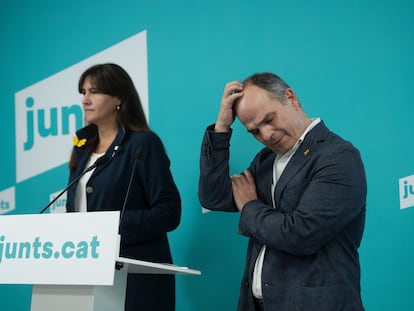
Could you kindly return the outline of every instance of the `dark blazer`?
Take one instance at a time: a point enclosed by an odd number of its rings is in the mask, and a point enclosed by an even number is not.
[[[255,310],[251,287],[255,262],[262,245],[267,244],[262,273],[263,302],[265,310],[292,311],[300,310],[309,311],[357,311],[364,310],[360,294],[360,268],[358,252],[364,228],[367,185],[365,171],[358,150],[349,143],[327,129],[322,121],[307,134],[299,148],[289,161],[276,186],[275,193],[275,210],[272,205],[271,191],[273,163],[276,155],[273,151],[265,148],[256,155],[249,168],[255,178],[258,199],[247,203],[240,214],[239,232],[249,238],[245,269],[242,281],[238,310]],[[233,198],[228,168],[230,133],[215,133],[210,126],[206,132],[203,140],[200,162],[199,198],[202,206],[210,210],[229,211],[237,211]]]
[[[88,212],[100,211],[121,210],[124,204],[131,174],[134,174],[130,190],[120,224],[121,243],[120,252],[121,256],[142,260],[165,263],[173,263],[167,236],[167,232],[174,230],[180,224],[181,208],[181,201],[179,193],[170,171],[170,162],[159,137],[154,132],[128,132],[121,128],[112,144],[108,149],[106,153],[110,160],[103,165],[96,168],[87,183],[87,206]],[[157,281],[157,278],[163,279],[165,276],[155,276],[145,281],[137,275],[134,282],[130,281],[133,277],[129,277],[127,291],[135,291],[127,296],[127,303],[131,302],[131,309],[147,310],[174,310],[174,276],[167,276],[167,281]],[[84,170],[89,158],[88,145],[94,135],[94,126],[89,125],[76,133],[79,139],[87,138],[87,143],[80,147],[74,147],[74,151],[78,161],[78,167],[70,173],[69,182],[75,179]],[[77,182],[67,192],[67,212],[75,212],[75,195]],[[163,304],[158,307],[149,304],[152,296],[157,301],[153,303]],[[136,305],[145,301],[148,306]],[[150,281],[155,281],[152,289]],[[165,295],[159,295],[164,289]],[[132,169],[136,160],[135,170]],[[158,299],[162,296],[167,299]]]

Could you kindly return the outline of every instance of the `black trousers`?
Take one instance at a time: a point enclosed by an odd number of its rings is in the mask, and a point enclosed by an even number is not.
[[[255,306],[255,310],[258,311],[264,311],[263,300],[254,298]]]
[[[128,274],[126,293],[125,311],[175,311],[175,275],[153,274]]]

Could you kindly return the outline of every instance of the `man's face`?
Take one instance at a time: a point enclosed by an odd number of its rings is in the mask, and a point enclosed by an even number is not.
[[[236,115],[250,133],[259,141],[267,147],[277,153],[283,154],[290,150],[295,144],[310,122],[302,110],[293,90],[287,89],[285,93],[286,99],[283,104],[278,99],[271,97],[270,93],[263,89],[253,85],[247,85],[243,91],[244,95],[240,99],[235,107]]]

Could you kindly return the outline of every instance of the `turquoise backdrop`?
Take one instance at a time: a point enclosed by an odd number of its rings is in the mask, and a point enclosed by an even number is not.
[[[15,93],[141,31],[147,30],[150,125],[163,139],[172,163],[172,170],[181,193],[183,204],[182,224],[169,235],[175,263],[203,271],[201,276],[177,276],[177,311],[235,310],[245,255],[246,239],[237,234],[238,215],[213,212],[202,213],[197,194],[200,143],[205,127],[215,121],[224,84],[232,80],[241,80],[254,72],[271,71],[280,74],[296,92],[309,116],[322,118],[331,129],[354,143],[360,150],[366,166],[368,182],[368,199],[366,229],[360,251],[362,270],[362,296],[367,311],[414,310],[412,287],[414,280],[414,208],[400,209],[399,180],[414,174],[413,138],[414,94],[414,2],[409,0],[285,1],[272,0],[148,1],[79,0],[65,1],[0,1],[0,130],[1,136],[0,191],[16,186],[16,209],[11,213],[35,213],[46,204],[51,191],[65,186],[67,179],[67,166],[63,165],[16,185],[15,127],[14,100]],[[237,173],[245,168],[260,145],[236,122],[231,154],[231,170]],[[30,309],[31,285],[0,285],[0,310],[5,311],[26,311]]]

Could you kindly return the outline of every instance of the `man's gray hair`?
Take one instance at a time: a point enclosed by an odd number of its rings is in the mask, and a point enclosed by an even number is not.
[[[267,91],[271,94],[271,96],[277,99],[283,104],[287,104],[287,98],[284,92],[289,88],[290,88],[288,84],[281,78],[277,75],[269,72],[262,73],[256,73],[246,78],[242,83],[245,86],[254,85]]]

